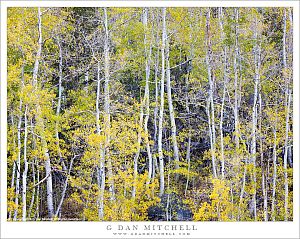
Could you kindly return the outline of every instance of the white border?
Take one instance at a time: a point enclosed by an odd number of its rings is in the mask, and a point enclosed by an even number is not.
[[[51,238],[118,238],[112,236],[111,232],[106,230],[106,225],[112,225],[112,222],[7,222],[6,205],[6,185],[7,167],[6,163],[7,123],[6,101],[7,93],[6,91],[7,87],[6,74],[7,70],[6,61],[6,44],[7,34],[6,29],[7,11],[7,7],[34,7],[38,6],[45,7],[94,7],[98,6],[117,7],[162,7],[166,6],[177,7],[218,7],[221,5],[225,7],[286,7],[294,7],[294,60],[293,64],[294,70],[294,116],[293,120],[294,142],[294,171],[293,178],[294,196],[293,200],[294,204],[294,222],[238,222],[234,223],[230,222],[193,222],[179,223],[182,224],[197,225],[197,232],[192,234],[189,238],[240,238],[244,237],[249,238],[299,238],[299,129],[299,124],[300,120],[299,115],[299,46],[299,5],[298,1],[194,1],[117,1],[54,1],[2,1],[1,4],[1,211],[1,238],[40,238],[44,237]],[[146,224],[130,222],[126,223],[114,222],[114,226],[119,225]],[[147,222],[147,224],[156,225],[158,222]],[[178,236],[169,236],[172,238],[178,238]],[[140,238],[143,236],[134,236]]]

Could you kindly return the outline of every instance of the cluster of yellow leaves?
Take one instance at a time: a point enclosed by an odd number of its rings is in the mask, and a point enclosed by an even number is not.
[[[13,199],[15,198],[15,188],[13,187],[8,187],[7,190],[7,210],[8,212],[12,212],[16,209],[19,207],[15,204],[15,203]]]
[[[159,199],[154,192],[156,192],[158,183],[157,180],[147,185],[146,184],[148,176],[147,174],[138,175],[136,183],[136,197],[134,198],[131,197],[131,185],[133,185],[133,182],[125,182],[128,180],[132,180],[132,178],[124,179],[123,185],[115,185],[122,191],[117,195],[116,200],[112,201],[109,200],[109,195],[104,198],[108,198],[105,202],[105,216],[104,220],[115,221],[142,221],[147,220],[147,211],[150,206],[154,205],[159,202]]]
[[[232,220],[232,215],[234,211],[234,206],[231,202],[229,193],[230,189],[226,184],[226,181],[218,179],[213,179],[212,182],[213,186],[213,190],[209,197],[210,197],[211,202],[204,202],[199,209],[194,215],[194,220],[197,221],[228,221]]]

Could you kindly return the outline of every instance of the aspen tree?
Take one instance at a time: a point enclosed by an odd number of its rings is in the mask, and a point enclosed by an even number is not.
[[[27,147],[28,129],[28,122],[27,117],[28,107],[26,104],[25,108],[24,117],[24,148],[23,152],[24,160],[24,169],[22,177],[22,221],[26,221],[27,213],[27,178],[28,168],[27,151]]]
[[[212,74],[211,65],[212,61],[211,56],[212,51],[211,47],[211,43],[210,22],[210,9],[209,7],[207,11],[206,22],[206,42],[207,46],[206,59],[208,78],[209,84],[209,93],[207,102],[207,113],[209,124],[210,143],[211,151],[212,166],[213,176],[215,179],[217,176],[216,161],[215,156],[216,152],[215,151],[215,127],[214,106],[214,96],[213,98],[214,89],[213,91],[214,86],[214,82]]]
[[[256,138],[257,116],[257,105],[258,91],[258,87],[260,79],[260,72],[261,60],[260,56],[261,52],[260,45],[260,40],[258,34],[258,20],[256,15],[255,17],[254,36],[255,44],[253,52],[254,56],[255,73],[254,80],[254,89],[252,113],[252,120],[251,141],[251,145],[250,152],[251,156],[250,161],[253,166],[252,174],[253,180],[253,187],[254,191],[252,197],[252,205],[254,214],[254,218],[255,222],[257,219],[256,198]]]
[[[110,199],[113,200],[115,199],[115,193],[113,176],[112,167],[112,162],[111,158],[109,154],[110,140],[110,130],[111,126],[110,119],[110,79],[110,64],[109,49],[110,51],[109,44],[109,38],[108,21],[107,10],[108,9],[104,8],[104,28],[105,32],[104,43],[104,94],[104,112],[103,116],[104,120],[104,124],[105,144],[105,158],[107,159],[108,177],[109,190],[111,194]]]
[[[165,35],[167,39],[166,40],[166,60],[165,58],[166,64],[166,81],[167,91],[168,105],[170,118],[171,128],[171,134],[173,149],[174,158],[175,162],[175,169],[179,169],[179,153],[176,135],[177,130],[176,129],[175,116],[172,98],[171,80],[170,65],[170,51],[169,42],[170,42],[169,38],[167,34],[167,28],[165,25]],[[178,181],[178,174],[176,174],[176,178]]]
[[[283,24],[283,67],[285,82],[285,89],[286,87],[285,94],[285,104],[286,112],[285,129],[286,129],[285,133],[284,154],[284,185],[285,191],[284,208],[285,212],[284,219],[286,222],[288,219],[288,186],[287,165],[288,152],[289,130],[289,120],[291,97],[291,95],[289,87],[289,80],[287,74],[288,69],[287,64],[286,42],[286,24],[287,22],[286,9],[284,9]]]
[[[158,150],[159,162],[160,182],[160,193],[159,191],[160,197],[164,192],[164,161],[163,157],[162,138],[163,125],[164,105],[164,99],[165,69],[165,56],[166,34],[166,8],[163,8],[162,11],[163,24],[162,33],[161,57],[161,73],[160,94],[160,109],[159,116],[158,137]]]

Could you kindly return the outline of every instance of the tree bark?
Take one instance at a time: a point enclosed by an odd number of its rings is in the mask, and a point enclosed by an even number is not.
[[[259,102],[259,124],[260,142],[260,151],[261,167],[262,175],[261,173],[262,183],[262,190],[263,198],[264,204],[263,202],[264,216],[264,220],[267,221],[268,221],[268,198],[267,185],[265,177],[264,161],[263,146],[263,141],[262,122],[262,100],[261,91],[261,87],[260,85]]]
[[[141,136],[143,124],[143,109],[144,101],[142,101],[141,104],[140,108],[139,123],[137,145],[137,151],[134,157],[134,163],[133,180],[132,197],[133,198],[135,198],[136,194],[137,174],[138,176],[138,160],[140,152],[141,144]]]
[[[239,200],[238,215],[238,220],[240,220],[241,216],[241,208],[242,202],[244,195],[246,182],[247,166],[247,158],[245,162],[244,169],[242,183],[241,191]]]
[[[16,171],[17,171],[16,168],[17,161],[15,158],[13,161],[13,167],[12,172],[11,183],[10,187],[13,188],[14,188]],[[15,127],[14,118],[13,114],[11,114],[11,123],[13,142],[13,148],[17,148],[16,145],[15,135],[14,128]],[[12,210],[9,211],[8,219],[10,222],[12,215]],[[10,201],[13,201],[14,199],[13,195],[10,199]]]
[[[37,123],[40,124],[41,130],[41,142],[44,154],[45,159],[44,163],[45,167],[46,175],[49,175],[46,182],[47,186],[47,200],[48,214],[49,218],[53,218],[54,213],[53,198],[52,180],[50,156],[46,140],[44,134],[44,130],[45,128],[42,116],[41,115],[41,107],[39,103],[37,105]],[[39,66],[42,50],[42,14],[39,6],[38,11],[38,33],[39,31],[38,49],[36,55],[35,63],[33,71],[33,85],[37,91],[38,86],[37,85],[37,81]]]
[[[155,77],[155,98],[154,117],[154,142],[153,151],[154,149],[156,153],[157,152],[158,144],[158,108],[159,88],[158,83],[159,63],[159,58],[160,50],[158,46],[157,49],[155,59],[155,73],[154,71]],[[159,170],[157,164],[157,158],[155,154],[151,155],[153,156],[152,175],[152,180],[154,180],[156,172],[156,170],[159,175]],[[156,45],[160,44],[159,43],[159,31],[157,31],[156,38]],[[157,19],[157,27],[159,27],[159,23]]]
[[[287,64],[286,41],[286,21],[287,23],[286,16],[286,9],[284,9],[283,26],[283,64],[285,83],[286,87],[285,94],[285,106],[286,110],[285,131],[284,155],[284,184],[285,192],[284,207],[285,211],[284,220],[287,221],[288,219],[288,183],[287,166],[287,162],[289,151],[288,153],[289,133],[289,126],[290,110],[291,94],[289,88],[289,77],[287,72],[288,68]]]
[[[33,85],[37,85],[37,81],[39,66],[40,61],[42,52],[42,40],[43,42],[42,33],[42,14],[39,6],[38,11],[38,29],[39,35],[38,44],[38,48],[37,50],[35,62],[33,70]]]
[[[98,214],[99,220],[103,220],[104,216],[104,200],[105,180],[105,151],[103,142],[101,142],[99,146],[100,151],[99,154],[99,164],[97,167],[97,178],[99,194],[98,203]],[[98,60],[97,65],[97,83],[96,104],[96,131],[98,135],[101,135],[100,126],[100,111],[99,107],[100,93],[101,84],[100,69],[100,63]]]
[[[21,135],[22,117],[22,113],[21,115],[22,109],[22,101],[20,98],[19,109],[19,114],[18,129],[17,133],[18,149],[18,155],[16,169],[17,173],[16,174],[16,184],[15,201],[15,205],[16,207],[14,211],[14,215],[13,220],[16,221],[17,219],[19,202],[20,184],[20,179],[21,161]],[[22,67],[22,80],[24,76],[24,67]]]
[[[176,130],[175,116],[172,98],[171,80],[170,69],[170,61],[169,57],[170,53],[169,46],[169,40],[167,39],[166,42],[166,83],[167,89],[168,105],[170,118],[171,126],[171,134],[173,149],[175,164],[175,169],[179,169],[179,153],[176,135],[177,129]],[[178,180],[178,173],[176,173],[175,179]],[[167,30],[165,27],[165,34],[167,38],[167,36]]]
[[[27,194],[27,176],[28,170],[27,151],[27,142],[28,130],[27,125],[28,127],[27,118],[27,113],[28,107],[26,104],[25,108],[24,117],[24,148],[23,153],[24,165],[24,169],[22,177],[22,206],[22,221],[26,221],[27,210],[27,202],[26,198]]]
[[[159,194],[161,197],[164,192],[164,162],[162,148],[162,135],[163,125],[164,105],[164,93],[165,63],[165,54],[166,34],[166,9],[165,6],[162,10],[163,25],[162,34],[161,59],[162,63],[161,74],[161,81],[160,86],[161,84],[160,97],[160,112],[159,117],[158,138],[158,150],[159,160],[160,180],[160,190]]]
[[[239,13],[238,8],[235,8],[235,45],[234,64],[234,114],[235,132],[235,136],[236,154],[237,157],[237,151],[239,148],[239,126],[238,107],[238,99],[239,95],[238,90],[238,68],[237,64],[239,55],[238,40],[238,27]]]
[[[115,200],[115,192],[113,176],[112,167],[112,161],[109,153],[110,143],[110,130],[111,126],[110,119],[110,69],[109,45],[109,38],[108,23],[107,10],[108,9],[104,8],[104,26],[105,30],[104,45],[104,74],[105,78],[104,85],[104,116],[103,114],[104,122],[105,146],[105,158],[107,159],[108,177],[108,182],[110,194],[110,200]]]
[[[224,148],[223,128],[223,126],[224,108],[226,92],[227,78],[227,48],[225,45],[223,49],[224,65],[224,70],[223,93],[221,106],[220,119],[220,137],[221,157],[221,176],[223,180],[225,177],[225,167]],[[224,41],[224,37],[223,18],[223,10],[221,6],[219,9],[219,19],[221,31],[221,40]],[[237,148],[238,147],[238,143],[236,143]]]
[[[76,157],[76,154],[71,160],[69,167],[68,172],[64,185],[63,191],[61,197],[61,199],[58,206],[56,210],[55,217],[58,217],[58,215],[61,209],[61,207],[63,203],[65,196],[68,184],[68,179],[69,179],[73,164],[73,162]]]
[[[63,71],[62,67],[63,67],[62,63],[63,59],[62,52],[62,48],[61,43],[59,38],[57,41],[57,42],[59,49],[59,74],[58,93],[58,99],[56,112],[57,120],[55,124],[55,131],[57,143],[57,147],[60,161],[62,165],[63,170],[66,172],[67,170],[65,163],[64,163],[60,147],[60,143],[59,132],[58,128],[59,122],[58,118],[60,114],[61,109],[62,91],[62,87]]]
[[[217,178],[216,162],[215,155],[215,128],[214,109],[213,88],[214,82],[212,74],[211,65],[211,54],[212,48],[211,50],[210,29],[210,8],[208,8],[208,10],[206,20],[206,27],[207,47],[206,60],[208,76],[209,86],[209,92],[207,108],[207,113],[209,124],[210,143],[211,153],[212,164],[213,176],[215,178]]]
[[[289,145],[288,146],[289,137],[289,120],[291,96],[291,94],[292,93],[288,92],[288,98],[286,107],[287,109],[286,118],[286,122],[285,143],[284,148],[285,146],[284,159],[284,180],[285,196],[284,205],[285,211],[285,215],[284,220],[287,221],[288,221],[288,183],[287,164],[288,151]]]
[[[144,98],[145,106],[145,112],[146,110],[144,125],[144,129],[146,137],[145,140],[147,150],[148,158],[148,179],[146,184],[148,185],[150,183],[152,174],[152,164],[153,166],[152,154],[150,145],[149,140],[150,136],[148,130],[148,122],[150,114],[150,111],[149,102],[150,104],[149,89],[150,69],[152,49],[151,41],[150,40],[148,44],[147,33],[147,18],[149,9],[144,7],[143,12],[143,17],[144,33],[144,37],[145,57],[145,63],[146,61],[145,67],[146,77]]]
[[[258,42],[259,38],[258,37],[258,26],[257,19],[256,17],[255,22],[254,38],[256,42],[254,49],[254,60],[255,68],[254,87],[254,91],[252,113],[252,120],[251,141],[251,146],[250,151],[251,159],[251,163],[253,166],[252,174],[253,178],[253,184],[254,192],[252,196],[252,204],[255,222],[257,220],[256,203],[256,138],[257,116],[257,105],[258,91],[258,87],[260,79],[260,67],[261,63],[260,56],[260,52],[261,52],[259,43]]]
[[[30,204],[28,213],[28,217],[31,218],[33,206],[34,206],[35,197],[36,191],[36,187],[33,187],[32,196]],[[33,179],[32,180],[34,186],[36,183],[36,176],[35,165],[37,162],[36,157],[34,157],[34,160],[32,162],[32,177]],[[36,148],[36,144],[34,134],[33,136],[33,143],[35,150]],[[33,124],[31,119],[31,121],[31,127]]]
[[[273,182],[272,197],[271,212],[272,220],[275,221],[275,208],[276,194],[276,190],[277,172],[277,151],[276,153],[277,147],[277,109],[276,111],[276,118],[273,130],[274,137],[273,148]]]

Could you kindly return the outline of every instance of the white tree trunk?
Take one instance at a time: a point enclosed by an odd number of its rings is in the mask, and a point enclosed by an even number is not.
[[[290,111],[291,93],[289,89],[289,76],[285,76],[285,83],[286,87],[285,96],[286,117],[285,126],[285,134],[284,155],[284,182],[285,194],[284,205],[285,213],[284,220],[287,221],[288,219],[288,185],[287,164],[288,154],[289,130],[289,125]],[[288,67],[287,65],[286,40],[286,21],[287,23],[286,16],[286,9],[284,9],[283,26],[283,63],[284,71],[287,71]],[[292,23],[292,19],[290,19],[291,23]],[[290,18],[291,18],[291,12],[290,14]],[[283,73],[286,74],[288,73]]]
[[[36,190],[36,189],[34,186],[32,193],[32,195],[30,204],[28,212],[28,217],[31,219],[33,205],[34,205]],[[35,159],[32,163],[32,169],[33,185],[35,185],[36,181],[35,177],[36,178],[35,168],[36,158]]]
[[[46,175],[50,175],[47,178],[46,182],[47,186],[47,198],[48,214],[49,218],[53,218],[54,214],[53,197],[52,178],[52,174],[50,158],[47,146],[45,139],[42,139],[42,144],[44,149],[45,163],[45,167]]]
[[[275,123],[273,131],[274,135],[273,150],[273,182],[272,197],[271,212],[272,220],[275,221],[275,206],[276,194],[276,190],[277,172],[277,154],[276,150],[277,146],[277,124],[276,126],[277,122]],[[276,112],[276,120],[277,121],[277,110]]]
[[[238,220],[240,220],[241,214],[241,207],[244,195],[246,182],[247,165],[247,162],[245,162],[243,176],[241,190],[239,201],[238,214]]]
[[[152,175],[152,168],[153,164],[151,148],[150,146],[149,139],[150,136],[148,130],[148,122],[150,114],[150,109],[149,105],[150,101],[149,94],[149,87],[150,69],[152,49],[151,41],[150,40],[148,44],[147,33],[147,23],[148,9],[144,7],[143,12],[143,18],[144,32],[145,30],[144,37],[145,57],[145,63],[146,61],[145,67],[146,77],[144,98],[145,106],[145,112],[146,110],[144,125],[144,129],[146,137],[145,140],[147,150],[148,158],[148,176],[147,185],[150,183]]]
[[[63,77],[62,60],[63,60],[62,53],[62,49],[60,39],[57,40],[57,41],[59,49],[59,74],[58,93],[58,99],[56,111],[56,116],[59,117],[61,109],[62,91],[62,81]],[[60,143],[58,127],[58,125],[59,123],[57,119],[55,126],[55,131],[57,143],[57,147],[60,160],[61,164],[62,162],[62,167],[65,172],[67,171],[67,169],[65,163],[64,163],[60,147]]]
[[[37,186],[36,202],[35,218],[35,219],[39,218],[39,214],[40,200],[40,185]],[[37,163],[37,182],[39,182],[40,178],[40,172],[38,162]]]
[[[209,124],[210,143],[211,151],[212,164],[213,176],[215,178],[217,178],[216,162],[215,157],[215,132],[214,107],[213,92],[214,84],[211,69],[211,54],[210,27],[210,8],[208,8],[206,23],[207,37],[207,47],[206,60],[208,76],[209,86],[209,92],[207,108],[207,113]]]
[[[134,157],[134,165],[133,180],[132,197],[133,198],[135,198],[136,194],[137,174],[138,176],[138,160],[140,152],[141,138],[142,129],[143,125],[143,107],[144,103],[142,101],[140,108],[139,123],[137,145],[137,151]]]
[[[105,144],[105,158],[107,159],[108,177],[108,181],[109,189],[111,196],[110,195],[110,200],[115,200],[115,193],[113,176],[112,167],[112,162],[111,158],[109,154],[110,140],[110,130],[111,126],[110,121],[110,82],[109,84],[110,78],[110,67],[109,46],[109,38],[108,23],[107,10],[108,9],[104,8],[104,26],[105,30],[104,45],[104,74],[105,78],[104,87],[104,116],[103,114],[104,122]]]
[[[14,188],[15,184],[14,186],[15,181],[16,169],[17,160],[15,159],[14,158],[13,165],[11,181],[11,188]],[[11,116],[11,120],[12,134],[13,134],[12,136],[14,140],[13,141],[13,148],[16,148],[15,134],[14,131],[14,117],[12,113]],[[12,210],[9,211],[8,219],[10,222],[12,215]],[[14,199],[13,196],[10,199],[11,202]]]
[[[40,59],[41,59],[42,47],[42,14],[39,6],[38,11],[38,29],[39,35],[38,44],[38,48],[37,50],[35,62],[33,70],[33,85],[37,85],[37,79],[39,67]]]
[[[262,175],[261,173],[262,183],[262,191],[264,203],[263,202],[264,214],[264,220],[267,221],[268,221],[268,205],[267,186],[265,178],[264,160],[263,149],[263,143],[262,120],[262,99],[261,92],[259,94],[259,124],[260,142],[260,151],[261,165]],[[260,86],[260,91],[261,91],[261,87]]]
[[[223,93],[221,106],[220,119],[220,137],[221,157],[221,174],[223,180],[225,177],[225,167],[224,148],[223,128],[223,126],[224,108],[226,92],[227,76],[227,48],[225,45],[223,50],[224,64],[224,72]],[[220,7],[219,10],[219,19],[221,31],[221,39],[223,42],[224,38],[223,19],[223,14],[222,7]]]
[[[239,55],[238,40],[238,25],[239,13],[238,8],[235,8],[235,25],[236,23],[235,30],[235,45],[234,64],[234,108],[235,136],[236,153],[237,155],[237,149],[239,149],[239,126],[238,107],[238,99],[239,95],[238,90],[238,68],[237,64]]]
[[[158,118],[158,101],[159,93],[158,80],[159,62],[159,58],[160,50],[158,46],[157,49],[155,59],[155,77],[155,98],[154,117],[154,139],[155,143],[154,144],[154,148],[155,152],[157,152],[158,132],[158,122],[157,124]],[[152,180],[154,180],[156,172],[156,170],[158,174],[159,172],[157,164],[157,158],[155,154],[153,154],[153,158],[152,173]],[[159,43],[159,31],[157,31],[156,38],[156,45],[160,44]],[[159,25],[158,21],[157,24],[158,25]]]
[[[258,91],[258,87],[260,79],[260,67],[261,63],[260,56],[261,49],[260,51],[260,46],[258,43],[258,32],[257,19],[256,17],[255,22],[254,39],[256,40],[256,44],[254,48],[254,58],[255,70],[254,85],[254,89],[252,113],[252,120],[251,141],[251,146],[250,151],[251,163],[253,166],[253,184],[254,192],[252,196],[252,204],[255,222],[257,220],[256,201],[256,139],[257,117],[257,107]]]
[[[167,40],[166,43],[166,81],[167,91],[168,103],[169,111],[171,126],[171,136],[172,140],[174,157],[175,161],[175,169],[178,169],[179,167],[179,153],[176,135],[177,128],[176,130],[175,116],[173,104],[172,99],[171,78],[170,71],[169,47],[169,40]],[[176,172],[176,180],[178,180],[178,175]],[[165,29],[166,35],[167,37],[167,29]]]
[[[105,178],[105,166],[104,168],[105,162],[105,158],[104,147],[103,143],[100,143],[99,161],[99,165],[97,168],[97,179],[99,192],[98,205],[98,214],[99,220],[103,220],[104,214],[104,198]],[[96,131],[99,136],[100,134],[100,111],[99,107],[100,91],[101,86],[100,71],[100,63],[98,60],[97,67],[97,82],[96,103]]]
[[[68,180],[70,176],[70,174],[73,164],[73,162],[76,157],[76,154],[71,160],[69,167],[68,172],[64,185],[63,191],[61,197],[61,199],[58,206],[56,210],[55,217],[58,217],[58,215],[61,209],[61,207],[63,203],[65,196],[65,195],[67,188],[68,184]]]
[[[22,177],[22,217],[22,221],[26,221],[26,217],[27,213],[26,208],[27,210],[27,202],[26,198],[27,194],[27,176],[28,170],[27,151],[27,142],[28,130],[27,125],[28,127],[27,118],[27,110],[28,108],[26,104],[25,108],[24,117],[24,150],[23,154],[24,160],[24,169]]]
[[[16,169],[17,167],[16,180],[16,184],[15,201],[15,205],[16,207],[14,211],[14,215],[13,220],[15,221],[17,220],[18,210],[19,201],[20,183],[20,179],[21,161],[21,133],[22,117],[22,113],[21,115],[22,109],[22,100],[20,100],[19,107],[19,112],[20,110],[19,116],[17,136],[18,146],[18,155]],[[22,78],[23,76],[23,70],[24,68],[22,66]]]
[[[45,139],[44,132],[44,128],[45,128],[44,124],[43,119],[41,116],[41,108],[39,104],[37,106],[37,122],[40,124],[41,128],[41,142],[44,154],[45,160],[44,162],[45,166],[46,175],[49,175],[46,182],[47,184],[47,198],[48,214],[49,218],[53,218],[54,212],[53,199],[52,178],[51,169],[51,165],[49,153],[47,143]],[[38,49],[36,55],[35,63],[33,71],[33,85],[37,90],[37,81],[39,66],[42,50],[42,14],[39,6],[38,11],[38,33],[39,31]]]
[[[286,123],[285,121],[286,126],[285,139],[285,143],[284,148],[285,146],[284,159],[284,178],[285,196],[284,205],[285,211],[285,215],[284,220],[287,221],[288,221],[288,183],[287,164],[288,150],[289,144],[288,146],[289,136],[289,120],[290,110],[291,94],[292,93],[288,92],[288,98],[286,108],[287,108],[286,119]]]
[[[188,173],[186,182],[185,191],[185,196],[187,195],[188,185],[189,187],[190,171],[190,159],[191,143],[191,131],[189,128],[188,138],[188,142],[186,154],[186,160],[188,164]]]
[[[163,24],[162,37],[161,57],[162,65],[161,71],[161,75],[160,104],[159,122],[158,133],[158,149],[159,161],[160,181],[160,190],[159,195],[161,196],[164,192],[164,162],[162,148],[162,137],[163,125],[164,105],[164,93],[165,63],[165,52],[166,32],[166,8],[163,8],[162,11]]]

